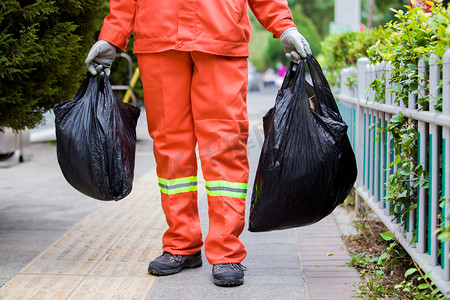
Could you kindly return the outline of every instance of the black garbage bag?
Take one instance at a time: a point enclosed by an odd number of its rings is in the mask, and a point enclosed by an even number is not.
[[[57,140],[57,156],[60,167],[65,178],[75,189],[93,198],[101,200],[120,200],[131,192],[134,173],[136,141],[136,127],[140,109],[130,104],[124,103],[115,98],[111,86],[107,77],[102,78],[98,84],[96,77],[88,75],[75,97],[70,101],[59,104],[54,108]]]
[[[347,135],[347,126],[342,119],[328,84],[317,61],[310,54],[306,59],[301,60],[296,71],[292,71],[293,63],[289,67],[285,79],[277,95],[275,105],[263,118],[265,140],[263,145],[253,189],[249,220],[249,230],[255,232],[275,230],[310,225],[322,219],[332,212],[336,206],[343,202],[352,189],[357,173],[355,156]],[[306,61],[311,74],[313,87],[305,79],[305,67]]]

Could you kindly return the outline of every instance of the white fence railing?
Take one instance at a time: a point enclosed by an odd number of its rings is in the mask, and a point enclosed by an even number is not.
[[[439,206],[441,198],[450,199],[450,50],[447,50],[442,60],[434,55],[430,57],[428,67],[423,58],[417,67],[421,78],[427,78],[428,85],[423,81],[419,82],[420,93],[424,93],[423,88],[431,96],[437,96],[440,91],[443,97],[442,113],[434,110],[434,103],[430,103],[428,111],[424,111],[416,101],[416,93],[410,94],[407,105],[396,101],[395,94],[389,93],[391,86],[389,79],[393,69],[390,64],[380,63],[373,66],[367,58],[359,58],[357,66],[341,70],[341,87],[336,96],[341,113],[349,126],[348,134],[357,158],[358,176],[355,186],[357,194],[356,207],[363,201],[376,213],[411,256],[422,268],[426,272],[432,272],[430,277],[432,281],[437,281],[437,287],[445,294],[450,293],[450,242],[443,243],[437,239],[436,229],[441,226],[446,227],[450,226],[450,207],[449,202],[443,207]],[[423,165],[428,172],[429,188],[418,188],[417,197],[417,209],[408,212],[406,225],[391,216],[391,203],[385,200],[387,182],[395,167],[389,167],[394,158],[389,132],[376,130],[386,125],[392,116],[401,112],[410,119],[417,121],[419,133],[419,163]],[[386,94],[383,100],[375,102],[375,93],[368,85],[376,78],[381,79],[384,72],[386,76]],[[345,84],[350,76],[355,79],[357,75],[357,87],[351,88]]]

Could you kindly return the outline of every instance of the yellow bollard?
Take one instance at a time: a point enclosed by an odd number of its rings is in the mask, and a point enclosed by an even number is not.
[[[139,70],[140,69],[136,68],[131,79],[130,83],[130,87],[126,92],[123,99],[123,102],[128,103],[130,99],[131,95],[131,89],[134,88],[135,85],[139,77]]]

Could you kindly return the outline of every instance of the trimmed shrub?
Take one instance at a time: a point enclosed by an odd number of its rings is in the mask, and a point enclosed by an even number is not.
[[[96,33],[99,29],[107,7],[108,2],[104,0],[60,0],[56,1],[44,0],[9,0],[0,2],[0,128],[10,127],[16,130],[35,127],[43,120],[42,114],[58,103],[70,99],[76,91],[86,72],[84,60],[90,47],[95,41]]]
[[[391,30],[379,27],[374,29],[363,32],[356,32],[352,31],[336,34],[330,34],[322,43],[324,57],[325,57],[324,69],[326,72],[327,78],[331,85],[337,85],[338,83],[339,72],[341,68],[356,65],[357,60],[362,57],[367,57],[369,49],[374,45],[388,38],[392,34]]]

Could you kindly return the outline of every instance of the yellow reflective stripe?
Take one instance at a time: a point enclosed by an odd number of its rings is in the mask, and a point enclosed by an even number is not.
[[[223,190],[214,190],[216,191],[207,190],[207,195],[212,196],[232,197],[235,198],[246,198],[246,193],[235,192]]]
[[[226,187],[240,189],[247,189],[247,183],[231,182],[220,180],[217,181],[205,181],[205,185],[208,187]]]
[[[161,192],[165,193],[166,194],[170,195],[187,192],[194,191],[198,190],[196,185],[191,185],[191,186],[176,188],[172,189],[168,189],[161,187],[160,188]]]
[[[207,195],[212,196],[221,196],[237,198],[245,198],[247,191],[247,183],[232,182],[220,180],[218,181],[205,181],[206,188],[207,192]]]
[[[197,183],[197,176],[189,176],[191,177],[178,178],[174,179],[170,179],[170,180],[162,178],[158,178],[158,182],[165,185],[169,186],[173,185],[186,183],[193,182]]]
[[[192,177],[187,177],[167,180],[167,179],[162,178],[158,178],[158,180],[161,192],[170,195],[187,192],[194,191],[198,190],[197,189],[197,177],[195,176],[190,176]]]

